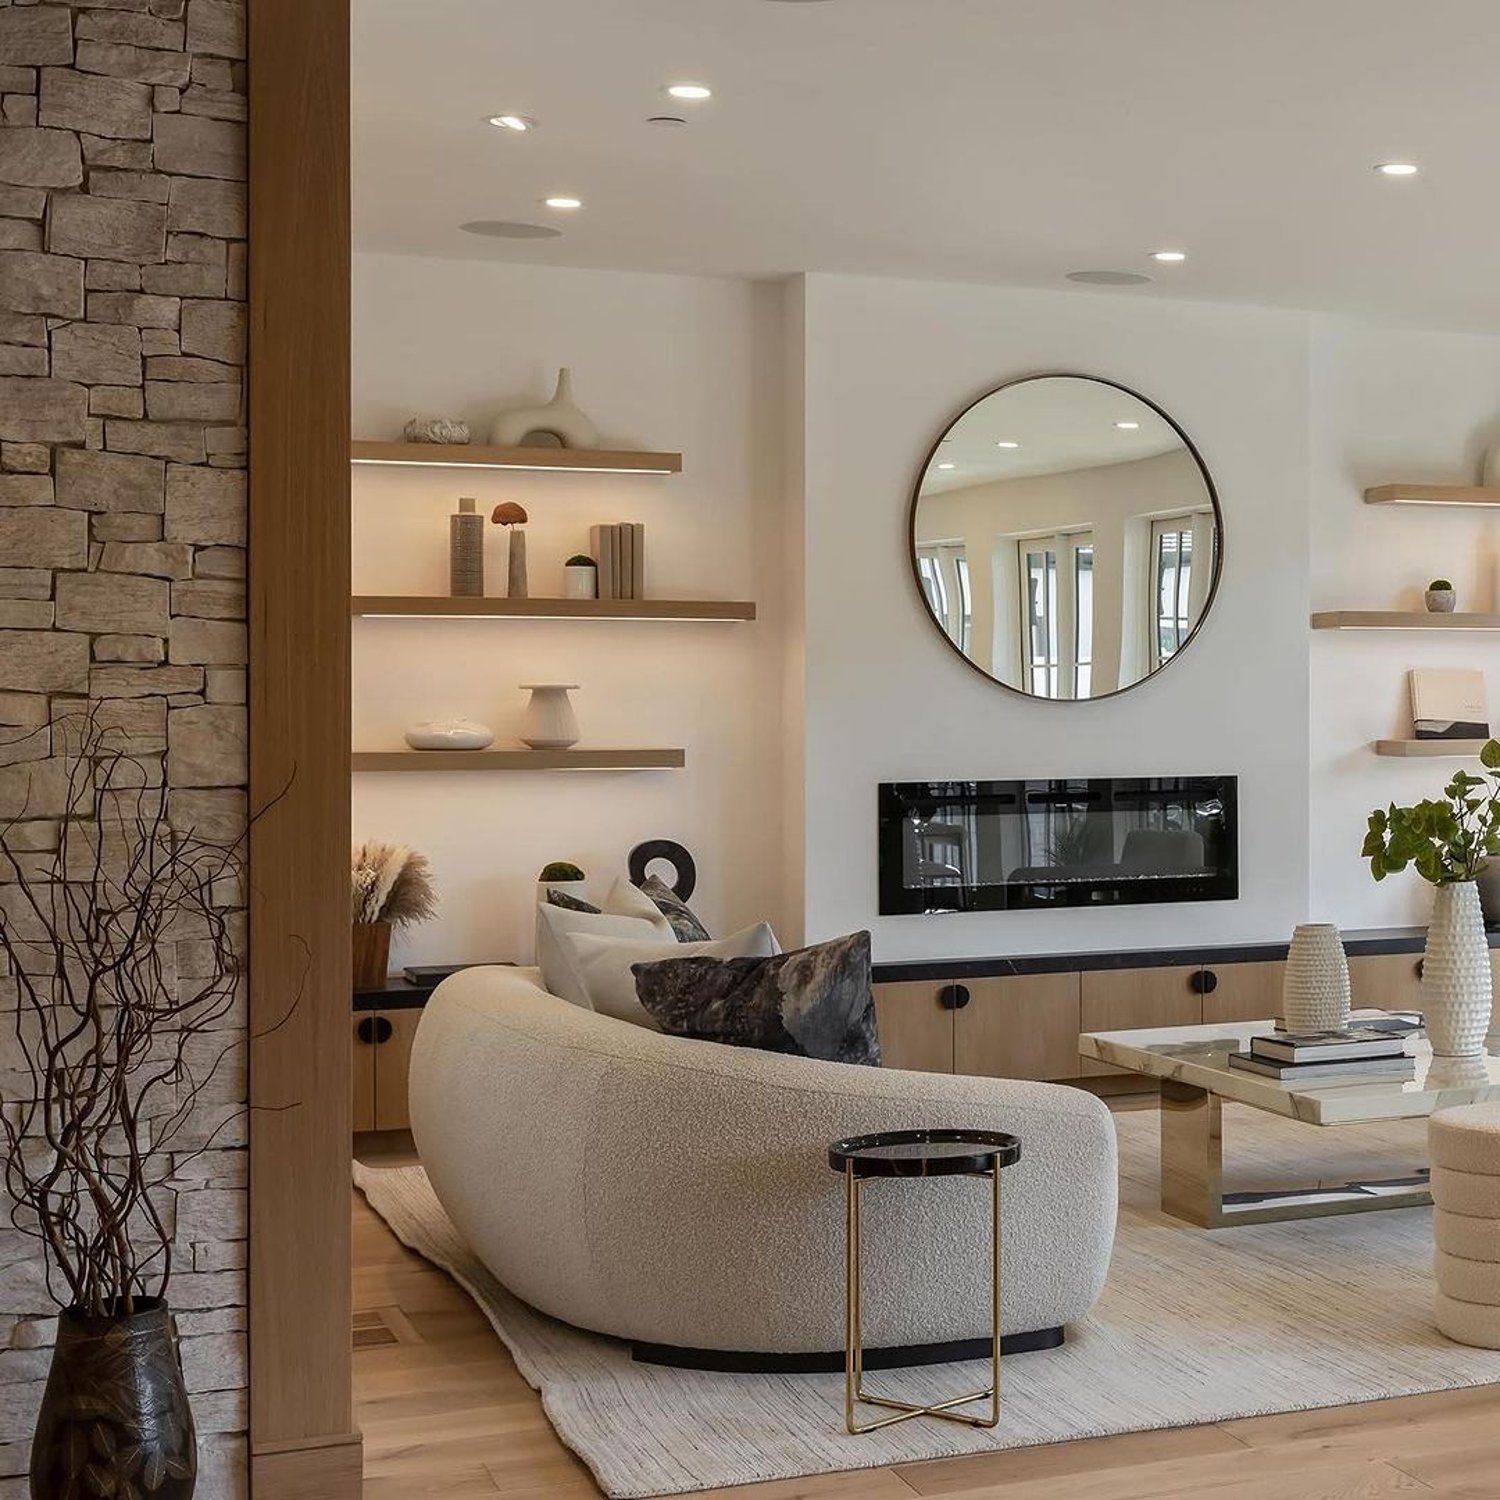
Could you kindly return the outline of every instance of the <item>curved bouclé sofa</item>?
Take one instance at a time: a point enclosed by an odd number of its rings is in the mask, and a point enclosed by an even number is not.
[[[433,1188],[461,1235],[506,1287],[541,1311],[584,1329],[679,1350],[805,1355],[843,1348],[844,1184],[826,1163],[827,1145],[839,1136],[882,1129],[948,1126],[1009,1130],[1022,1140],[1022,1159],[1003,1174],[1003,1327],[1008,1336],[1054,1330],[1085,1315],[1103,1288],[1116,1223],[1116,1135],[1106,1106],[1088,1092],[1050,1084],[863,1068],[667,1036],[579,1008],[542,990],[535,969],[481,967],[446,979],[426,1006],[411,1060],[410,1097],[414,1137]],[[874,1182],[864,1191],[864,1340],[872,1349],[982,1338],[989,1319],[988,1182],[973,1178]]]

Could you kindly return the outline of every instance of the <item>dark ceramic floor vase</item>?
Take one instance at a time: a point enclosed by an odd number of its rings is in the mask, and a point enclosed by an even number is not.
[[[181,1366],[174,1319],[161,1301],[141,1300],[131,1316],[91,1317],[71,1308],[59,1318],[58,1337],[33,1444],[31,1474],[31,1500],[190,1500],[196,1483],[196,1437]]]

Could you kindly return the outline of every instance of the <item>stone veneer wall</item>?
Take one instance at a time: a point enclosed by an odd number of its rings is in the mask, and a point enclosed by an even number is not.
[[[55,845],[61,788],[51,725],[86,697],[108,703],[107,714],[140,750],[165,751],[171,818],[223,834],[243,827],[246,782],[245,461],[246,132],[245,23],[243,0],[0,0],[0,819],[25,811],[24,832],[38,851]],[[244,1494],[246,1186],[243,1041],[192,1128],[201,1136],[232,1116],[213,1148],[174,1176],[176,1271],[171,1288],[200,1438],[200,1500]],[[26,1494],[28,1443],[54,1329],[36,1245],[0,1220],[0,1500]],[[179,942],[174,957],[179,977],[193,976],[194,943]],[[16,1082],[0,1055],[0,1098]]]

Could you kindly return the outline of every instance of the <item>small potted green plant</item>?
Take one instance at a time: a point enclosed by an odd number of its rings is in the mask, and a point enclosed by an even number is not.
[[[567,559],[564,569],[564,597],[570,599],[593,599],[597,597],[597,566],[593,558],[584,554],[575,554]]]
[[[1452,613],[1456,607],[1456,592],[1451,581],[1440,577],[1429,583],[1425,596],[1426,607],[1429,612],[1438,613]]]
[[[1484,1053],[1493,997],[1489,951],[1477,882],[1493,858],[1500,856],[1500,742],[1490,740],[1480,753],[1483,776],[1458,770],[1444,789],[1442,798],[1403,807],[1393,803],[1370,814],[1362,851],[1377,882],[1409,868],[1434,887],[1434,908],[1427,938],[1422,980],[1422,1003],[1434,1056],[1471,1057]]]
[[[538,877],[538,900],[545,903],[549,891],[554,891],[577,900],[583,900],[586,886],[586,873],[576,864],[565,861],[553,861],[544,866]]]

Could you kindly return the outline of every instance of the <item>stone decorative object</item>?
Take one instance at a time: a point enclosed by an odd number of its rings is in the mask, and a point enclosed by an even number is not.
[[[525,709],[520,737],[523,743],[535,749],[566,749],[577,743],[580,737],[580,729],[573,706],[568,694],[577,688],[578,684],[522,684],[522,689],[532,695]]]
[[[589,600],[597,598],[597,566],[592,558],[580,554],[569,558],[564,568],[564,599]]]
[[[556,446],[568,449],[589,449],[597,446],[598,434],[594,422],[573,402],[571,372],[567,367],[560,369],[554,395],[548,403],[512,409],[497,416],[491,430],[490,441],[493,446]]]
[[[476,502],[471,496],[459,499],[459,510],[450,516],[450,595],[454,597],[482,597],[484,593],[484,520],[475,510]]]
[[[470,430],[468,424],[458,419],[440,417],[412,418],[403,427],[403,438],[406,442],[451,445],[461,445],[470,443]]]
[[[1437,1057],[1463,1058],[1482,1055],[1491,1018],[1493,990],[1490,956],[1477,885],[1473,880],[1436,885],[1434,908],[1427,938],[1421,983],[1421,1004],[1433,1053]]]
[[[528,516],[524,508],[515,502],[503,502],[494,508],[491,518],[493,523],[508,528],[507,598],[528,598],[528,585],[525,526]]]
[[[1451,583],[1444,578],[1433,581],[1428,587],[1425,594],[1426,610],[1433,613],[1452,613],[1456,608],[1457,600],[1456,591]]]
[[[442,720],[424,721],[406,730],[404,737],[409,747],[418,750],[482,750],[492,744],[495,737],[494,731],[483,724],[461,717]]]
[[[1295,928],[1284,973],[1283,990],[1283,1018],[1288,1031],[1311,1031],[1341,1028],[1348,1023],[1351,1006],[1351,985],[1346,956],[1337,926],[1331,923],[1301,924]]]

